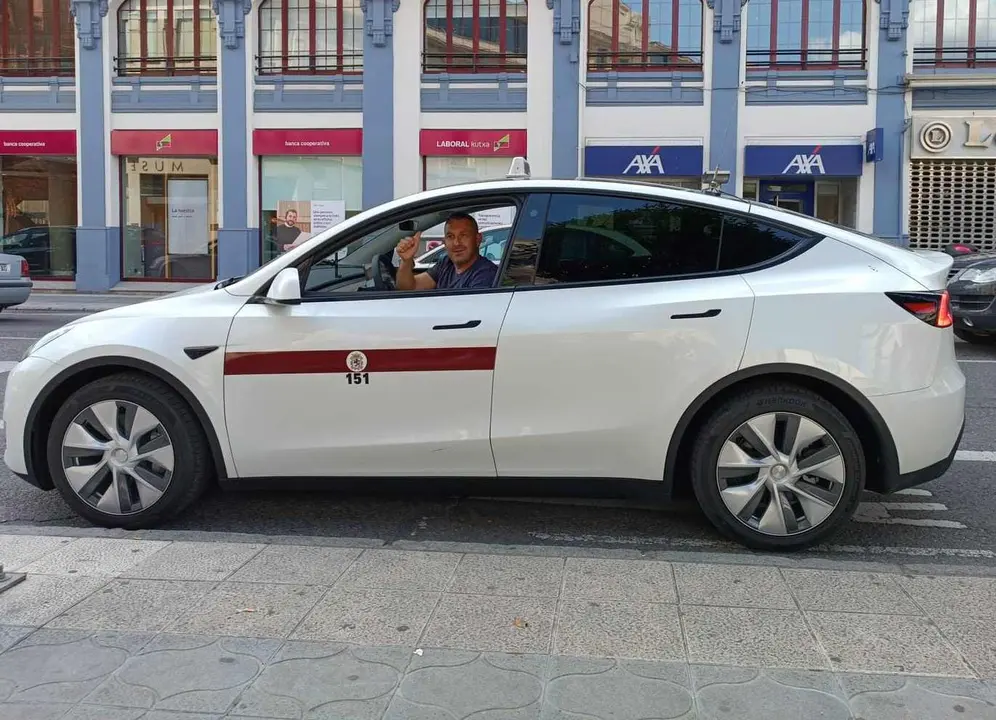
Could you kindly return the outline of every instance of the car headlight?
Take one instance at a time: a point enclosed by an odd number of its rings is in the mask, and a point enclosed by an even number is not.
[[[996,282],[996,267],[989,267],[985,268],[968,268],[957,276],[959,281],[980,284],[986,284]]]
[[[67,333],[74,328],[71,324],[52,331],[42,337],[29,347],[22,357],[22,361],[26,359],[39,349]]]

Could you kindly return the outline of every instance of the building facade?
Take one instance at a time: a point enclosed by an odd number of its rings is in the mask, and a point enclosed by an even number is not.
[[[945,4],[945,0],[307,0],[24,0],[0,3],[0,177],[3,247],[28,258],[35,280],[90,291],[201,281],[242,274],[345,217],[395,197],[468,180],[504,177],[510,157],[526,154],[537,177],[624,177],[698,187],[705,172],[729,173],[725,191],[782,206],[898,242],[933,248],[957,240],[993,247],[996,239],[996,8],[990,0]]]

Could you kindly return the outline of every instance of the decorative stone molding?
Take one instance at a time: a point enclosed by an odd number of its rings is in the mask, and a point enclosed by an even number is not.
[[[102,22],[108,11],[108,0],[71,0],[70,12],[74,19],[81,49],[92,50],[97,47],[102,35]]]
[[[554,33],[560,44],[571,45],[580,32],[581,18],[580,0],[546,0],[547,8],[553,10],[554,28]]]
[[[908,28],[909,18],[909,0],[875,0],[880,6],[880,16],[879,25],[880,29],[885,30],[887,39],[893,41],[901,39],[904,35],[904,31]]]
[[[229,49],[237,49],[245,36],[245,18],[252,9],[252,0],[212,0],[212,8],[218,20],[219,34],[225,47]]]
[[[731,43],[735,35],[739,33],[741,28],[741,15],[743,7],[747,4],[747,0],[733,0],[706,0],[707,6],[714,11],[714,32],[719,34],[720,43]]]
[[[388,39],[393,33],[393,15],[400,8],[400,0],[361,0],[364,17],[365,33],[372,38],[372,42],[375,47],[385,47]],[[390,10],[387,9],[390,4]]]

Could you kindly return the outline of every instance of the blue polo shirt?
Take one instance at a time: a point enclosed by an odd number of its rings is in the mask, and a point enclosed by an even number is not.
[[[481,256],[464,272],[458,273],[450,258],[447,256],[427,271],[430,277],[435,281],[437,289],[484,288],[493,287],[495,278],[498,273],[498,268],[493,262]]]

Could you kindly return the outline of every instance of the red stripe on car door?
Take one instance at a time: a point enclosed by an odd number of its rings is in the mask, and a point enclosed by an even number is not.
[[[493,370],[495,365],[496,347],[464,347],[460,348],[427,348],[362,350],[368,360],[364,372],[427,372],[481,370]],[[224,375],[331,374],[351,372],[345,360],[352,350],[322,350],[315,351],[233,352],[225,353]]]

